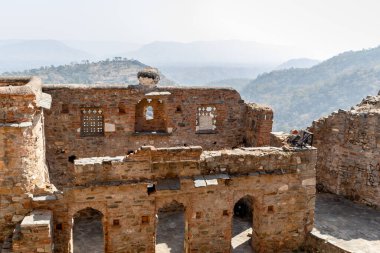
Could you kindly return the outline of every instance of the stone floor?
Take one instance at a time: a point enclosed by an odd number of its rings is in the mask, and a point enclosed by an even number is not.
[[[325,240],[338,247],[350,252],[361,253],[380,253],[380,212],[364,205],[354,203],[348,200],[338,196],[330,194],[318,194],[316,201],[315,223],[315,227],[311,233],[316,236]]]
[[[247,235],[252,234],[252,223],[249,221],[234,216],[233,221],[233,228],[232,235],[233,237],[231,241],[232,246],[233,250],[232,252],[235,253],[251,253],[253,252],[251,246],[251,237]]]

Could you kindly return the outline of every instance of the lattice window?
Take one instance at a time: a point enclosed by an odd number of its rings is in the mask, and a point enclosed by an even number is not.
[[[81,111],[81,136],[103,136],[104,134],[104,122],[103,111],[99,108],[82,108]]]
[[[197,113],[196,126],[196,130],[197,132],[208,131],[215,131],[216,129],[216,107],[212,106],[200,106],[202,107],[198,107]]]

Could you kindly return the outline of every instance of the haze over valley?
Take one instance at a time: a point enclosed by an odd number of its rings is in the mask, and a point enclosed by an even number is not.
[[[210,86],[232,87],[239,91],[244,100],[271,105],[275,112],[274,129],[287,131],[293,128],[306,128],[312,121],[341,108],[346,109],[359,102],[364,96],[377,94],[379,88],[380,46],[380,33],[376,1],[366,0],[364,5],[353,1],[336,0],[329,3],[297,1],[242,1],[237,4],[230,1],[204,1],[178,2],[170,0],[132,2],[128,1],[91,1],[91,12],[87,1],[63,3],[43,0],[31,1],[19,0],[21,3],[9,2],[2,4],[3,14],[0,18],[0,73],[7,76],[38,75],[44,82],[57,83],[122,83],[137,84],[136,73],[147,65],[158,68],[161,75],[161,85]]]
[[[376,93],[380,86],[380,48],[343,53],[323,61],[305,58],[287,59],[292,56],[286,47],[275,47],[252,42],[230,41],[216,41],[187,43],[157,42],[142,46],[112,42],[87,42],[77,49],[74,42],[69,46],[63,42],[52,40],[9,40],[0,42],[0,68],[5,76],[23,76],[36,75],[41,77],[45,83],[122,83],[137,84],[136,73],[148,65],[156,67],[161,71],[161,85],[198,85],[220,87],[232,87],[240,91],[244,100],[270,105],[275,111],[274,130],[289,130],[295,128],[306,128],[313,120],[341,108],[346,109],[367,95]],[[125,57],[115,57],[115,52],[129,49],[130,51],[119,53]]]

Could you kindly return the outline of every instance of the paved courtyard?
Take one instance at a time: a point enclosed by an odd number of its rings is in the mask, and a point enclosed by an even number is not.
[[[315,223],[315,227],[312,232],[315,235],[326,240],[335,245],[349,252],[362,253],[380,253],[380,212],[364,205],[354,203],[344,198],[330,194],[318,194],[316,201]]]

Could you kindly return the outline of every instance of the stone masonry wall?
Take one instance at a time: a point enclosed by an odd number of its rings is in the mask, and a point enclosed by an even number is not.
[[[260,146],[270,146],[270,134],[268,134],[272,131],[273,117],[273,113],[272,109],[266,106],[258,105],[253,103],[247,104],[247,113],[245,117],[246,122],[245,125],[247,146],[257,147]]]
[[[380,205],[380,99],[380,95],[373,97],[368,97],[357,106],[348,111],[340,110],[326,118],[315,121],[310,129],[314,134],[314,145],[318,148],[317,179],[319,189],[345,196],[353,200],[379,207]]]
[[[200,156],[202,152],[202,148],[198,146],[163,148],[156,148],[152,146],[144,146],[126,157],[121,156],[117,157],[105,157],[87,158],[75,160],[74,170],[72,171],[75,185],[92,185],[101,182],[126,181],[141,180],[161,178],[172,178],[197,175],[201,174],[201,169],[199,164]]]
[[[205,151],[199,156],[199,151],[183,148],[175,151],[171,150],[147,148],[143,153],[136,152],[136,159],[133,155],[123,161],[127,164],[144,160],[144,161],[156,160],[145,164],[145,172],[166,170],[174,160],[183,162],[183,166],[172,172],[177,174],[179,188],[163,189],[159,190],[160,178],[156,178],[153,173],[140,180],[117,180],[105,182],[94,182],[89,175],[87,180],[88,184],[65,189],[63,193],[51,199],[33,201],[33,207],[37,209],[49,209],[53,211],[55,230],[54,236],[57,252],[68,252],[71,243],[72,217],[79,211],[88,207],[95,209],[103,213],[104,217],[103,223],[106,252],[154,252],[154,242],[156,227],[156,215],[159,209],[175,201],[185,206],[187,252],[230,252],[231,230],[234,204],[241,198],[248,195],[254,199],[253,236],[253,246],[257,252],[288,252],[299,247],[304,241],[306,235],[313,227],[315,192],[315,171],[316,149],[285,152],[277,148],[259,148],[218,151]],[[180,173],[193,170],[195,165],[203,172],[196,177]],[[157,191],[148,193],[147,186],[152,183],[156,185]],[[121,162],[116,160],[107,171],[112,174],[113,165],[118,166]],[[76,164],[76,167],[91,167],[90,159],[88,164]],[[204,186],[197,185],[195,181],[206,179]],[[121,179],[123,173],[133,175],[128,171],[118,170]],[[206,180],[209,176],[217,178],[211,183]],[[160,154],[155,160],[152,153]],[[215,177],[222,172],[224,177]],[[187,158],[193,158],[187,164]],[[94,168],[99,165],[92,163]],[[110,162],[105,161],[102,166]],[[86,181],[82,175],[82,182]],[[136,172],[137,178],[140,172]]]
[[[31,210],[31,194],[47,190],[49,181],[47,169],[45,165],[45,153],[43,133],[43,119],[42,108],[40,107],[38,98],[41,97],[41,84],[36,80],[33,79],[18,83],[14,86],[14,80],[7,85],[5,81],[0,82],[0,241],[4,240],[4,238],[10,236],[16,223],[20,222],[25,214]]]
[[[49,164],[51,179],[58,187],[72,183],[69,171],[73,166],[69,161],[69,157],[75,158],[109,156],[115,156],[131,152],[144,145],[152,145],[159,147],[201,145],[204,149],[213,150],[242,146],[247,144],[246,117],[248,108],[237,92],[231,89],[161,87],[157,88],[142,88],[138,86],[121,86],[51,85],[46,85],[43,90],[52,95],[53,101],[51,110],[45,112],[45,129],[47,148],[47,159]],[[83,137],[80,132],[81,124],[80,109],[84,107],[100,107],[104,117],[104,128],[105,132],[103,136]],[[157,131],[147,132],[136,132],[136,119],[141,120],[141,109],[139,103],[147,100],[158,101],[161,106],[155,114],[166,120],[158,124]],[[216,107],[215,125],[216,129],[212,131],[199,133],[196,130],[198,107]],[[257,135],[249,137],[250,144],[268,145],[269,141],[265,140],[264,136],[269,135],[270,130],[267,126],[267,135],[263,130]],[[166,131],[162,131],[162,126],[166,126]]]

